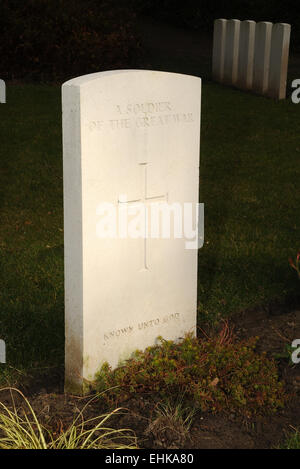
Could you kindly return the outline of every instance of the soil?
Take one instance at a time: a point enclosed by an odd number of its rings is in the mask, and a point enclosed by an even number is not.
[[[113,417],[108,424],[114,428],[129,428],[135,431],[140,447],[155,449],[169,448],[210,449],[220,448],[225,449],[256,449],[277,447],[294,428],[300,428],[300,409],[299,405],[300,389],[300,364],[291,364],[285,352],[287,344],[291,344],[295,338],[300,338],[300,310],[295,310],[281,314],[274,314],[274,307],[242,312],[230,323],[238,340],[258,335],[257,352],[265,351],[270,358],[275,358],[278,364],[280,380],[284,381],[286,393],[290,396],[284,408],[273,415],[246,418],[234,413],[227,414],[195,413],[189,432],[165,418],[157,419],[156,411],[158,402],[155,396],[140,396],[129,399],[122,405],[127,409],[122,415]],[[63,370],[56,370],[24,386],[22,390],[29,399],[41,422],[56,432],[66,429],[91,398],[68,395],[63,393]],[[84,412],[85,419],[91,418],[110,410],[102,399],[93,399]],[[1,391],[0,400],[7,405],[11,405],[11,397],[9,391]],[[17,405],[24,405],[21,398],[16,397]]]

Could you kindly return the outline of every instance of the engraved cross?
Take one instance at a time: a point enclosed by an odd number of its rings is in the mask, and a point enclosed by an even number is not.
[[[143,185],[142,194],[139,199],[129,200],[124,201],[120,199],[118,201],[119,204],[125,204],[123,203],[132,204],[141,203],[145,206],[144,217],[145,215],[144,222],[144,230],[143,249],[143,259],[141,271],[149,270],[148,258],[147,241],[147,230],[148,226],[147,209],[147,205],[152,203],[155,201],[159,201],[168,200],[168,193],[149,197],[147,194],[147,167],[148,163],[138,163],[142,170],[142,181]]]

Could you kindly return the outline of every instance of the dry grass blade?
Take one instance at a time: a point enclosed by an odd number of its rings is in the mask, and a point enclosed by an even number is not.
[[[39,422],[34,411],[27,398],[23,394],[22,392],[14,388],[4,388],[1,390],[10,390],[13,404],[13,410],[11,410],[0,401],[0,432],[4,437],[0,436],[0,449],[47,449],[47,444],[45,438],[45,436],[48,432]],[[17,410],[13,394],[13,392],[18,393],[23,399],[29,411],[29,415],[33,418],[30,420],[26,412]],[[21,416],[21,411],[25,415]]]
[[[158,404],[156,410],[156,418],[150,422],[145,432],[146,435],[152,434],[156,442],[165,447],[174,448],[181,448],[189,436],[189,430],[196,411],[183,406],[182,399],[179,399],[178,403],[176,404],[170,402]]]
[[[12,399],[12,409],[0,402],[0,449],[138,449],[137,439],[133,431],[129,429],[114,429],[106,426],[106,422],[114,415],[119,415],[122,409],[119,408],[109,413],[88,419],[84,420],[83,412],[90,403],[96,396],[87,403],[67,430],[61,433],[58,438],[54,438],[52,433],[41,424],[30,403],[23,393],[17,389],[13,388],[4,388],[1,390],[10,390]],[[13,396],[13,392],[19,393],[26,405],[26,409],[20,408],[18,410]]]

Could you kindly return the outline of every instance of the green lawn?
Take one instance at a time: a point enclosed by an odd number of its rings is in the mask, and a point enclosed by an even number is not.
[[[10,372],[11,366],[19,370],[51,366],[63,362],[64,334],[63,265],[63,229],[61,117],[60,91],[58,87],[42,86],[12,86],[7,89],[7,104],[0,106],[1,164],[0,198],[1,210],[0,243],[1,251],[0,336],[6,341],[8,366],[6,371]]]
[[[300,247],[299,222],[300,194],[299,188],[300,174],[300,107],[288,100],[280,102],[212,84],[203,86],[200,192],[201,201],[205,203],[205,246],[199,253],[199,308],[200,318],[207,317],[212,318],[216,315],[230,315],[236,311],[275,299],[295,294],[300,290],[296,274],[288,265],[288,257],[294,257]]]
[[[299,247],[299,220],[300,192],[298,188],[300,165],[300,107],[288,101],[278,102],[209,83],[203,85],[200,196],[205,205],[205,244],[199,253],[199,321],[213,320],[220,316],[229,316],[241,309],[296,293],[299,289],[297,277],[288,264],[288,257],[294,257]],[[60,87],[32,85],[20,86],[7,86],[7,104],[0,106],[1,169],[0,178],[0,198],[1,216],[0,237],[1,286],[0,299],[0,338],[5,340],[7,345],[7,365],[1,365],[2,378],[23,375],[19,373],[38,371],[62,364],[64,351],[63,246],[62,161]]]

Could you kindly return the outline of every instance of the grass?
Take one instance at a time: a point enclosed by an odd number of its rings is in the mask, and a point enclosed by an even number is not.
[[[284,442],[279,448],[280,449],[300,449],[300,431],[297,429],[293,427],[292,426],[292,430],[293,430],[286,438]]]
[[[184,406],[183,402],[183,398],[180,398],[176,404],[167,400],[165,403],[158,403],[154,417],[150,422],[145,431],[145,435],[151,435],[157,441],[161,441],[166,440],[168,435],[172,435],[173,444],[175,448],[177,445],[184,444],[189,437],[189,431],[196,413],[196,410]]]
[[[299,181],[300,167],[299,162],[300,150],[299,137],[300,117],[299,108],[289,100],[278,102],[209,83],[203,86],[201,153],[200,200],[205,203],[205,244],[199,253],[199,322],[232,315],[236,311],[278,298],[284,298],[299,291],[298,279],[288,263],[288,257],[294,258],[299,246],[299,221],[298,212],[300,200]],[[22,380],[24,376],[63,364],[64,344],[63,253],[63,224],[61,118],[60,88],[56,86],[32,85],[14,85],[7,88],[7,104],[0,106],[0,165],[0,201],[1,213],[0,240],[0,338],[7,342],[7,365],[1,365],[1,380]]]
[[[131,430],[125,429],[116,430],[111,428],[106,427],[106,422],[114,415],[120,413],[120,409],[116,409],[109,413],[96,417],[85,420],[83,413],[85,409],[91,401],[90,400],[74,420],[67,430],[60,432],[59,436],[55,436],[53,431],[46,428],[41,423],[27,398],[17,389],[11,388],[11,393],[13,405],[12,409],[0,402],[0,449],[89,449],[137,449],[137,445],[136,438]],[[23,399],[25,407],[17,408],[14,397],[14,393],[18,393]]]
[[[299,220],[298,213],[300,201],[299,183],[300,169],[299,159],[300,155],[299,133],[300,117],[299,108],[288,100],[279,102],[211,84],[203,87],[200,196],[205,205],[205,245],[199,253],[199,318],[229,315],[239,310],[296,294],[299,290],[298,280],[288,265],[288,257],[294,257],[299,247]]]
[[[13,370],[9,366],[22,372],[63,363],[64,331],[63,265],[63,224],[61,122],[60,94],[58,86],[8,86],[7,103],[0,108],[1,163],[0,198],[1,210],[0,245],[1,274],[0,311],[0,337],[6,341],[7,351],[7,365],[5,372],[9,376]]]

